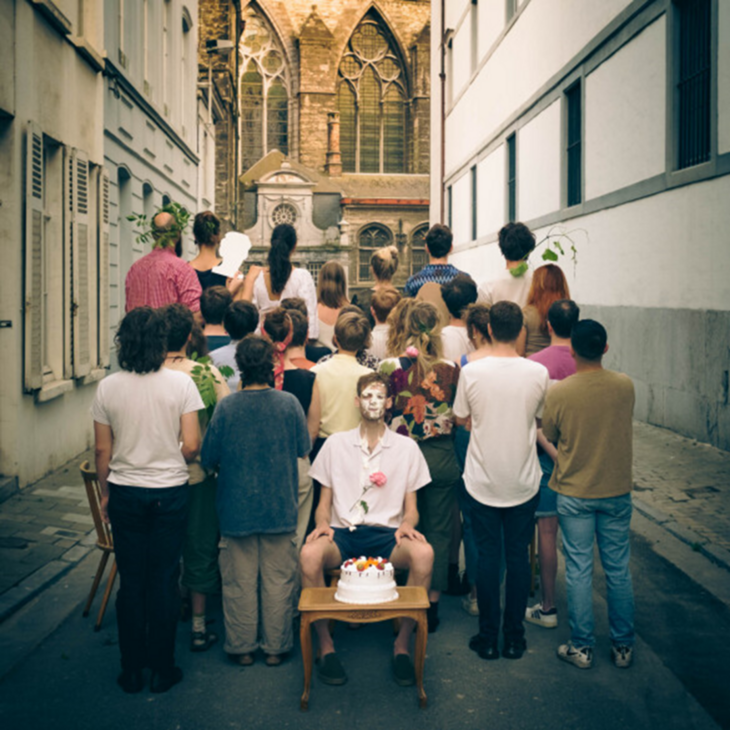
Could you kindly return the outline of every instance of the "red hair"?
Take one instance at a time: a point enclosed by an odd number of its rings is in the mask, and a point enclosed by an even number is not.
[[[537,268],[534,272],[526,306],[533,306],[538,312],[540,319],[540,328],[542,332],[547,332],[547,316],[550,306],[556,301],[564,299],[570,299],[568,284],[560,267],[554,264],[547,264]]]

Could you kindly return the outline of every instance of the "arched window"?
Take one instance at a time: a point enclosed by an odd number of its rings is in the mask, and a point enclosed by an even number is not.
[[[358,237],[359,253],[359,264],[358,279],[361,281],[370,281],[372,277],[370,262],[373,253],[378,248],[390,245],[393,241],[393,237],[391,231],[384,226],[377,224],[370,224],[361,229]]]
[[[340,115],[340,133],[343,171],[367,173],[401,173],[406,171],[406,73],[395,46],[386,29],[375,13],[369,12],[353,33],[339,67],[338,78],[337,104]]]
[[[289,109],[289,81],[285,56],[273,30],[253,5],[249,4],[244,11],[245,27],[240,49],[242,59],[239,86],[241,159],[243,170],[247,170],[267,153],[275,149],[288,155]]]
[[[426,224],[415,229],[411,234],[411,261],[410,274],[413,275],[422,269],[428,262],[428,253],[425,244],[425,239],[428,228]]]

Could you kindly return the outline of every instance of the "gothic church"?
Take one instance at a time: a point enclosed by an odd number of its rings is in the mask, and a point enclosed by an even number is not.
[[[260,0],[235,6],[238,28],[231,29],[231,11],[221,25],[220,10],[230,2],[201,2],[201,45],[228,27],[231,38],[237,37],[238,52],[226,60],[231,80],[238,79],[231,103],[237,104],[237,130],[218,141],[217,156],[231,157],[232,140],[237,140],[236,165],[220,161],[217,175],[228,169],[238,185],[235,216],[226,216],[231,180],[217,180],[217,211],[253,241],[249,262],[264,262],[272,228],[283,221],[295,225],[299,240],[295,260],[316,275],[327,260],[339,260],[347,270],[351,292],[371,282],[369,260],[376,247],[393,244],[399,247],[401,265],[395,282],[399,284],[425,263],[424,238],[428,225],[429,188],[430,2],[421,0],[327,0],[313,4],[299,0]]]

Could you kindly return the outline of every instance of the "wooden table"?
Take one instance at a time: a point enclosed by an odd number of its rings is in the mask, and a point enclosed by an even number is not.
[[[300,704],[302,710],[308,709],[312,672],[312,640],[311,623],[321,619],[327,619],[353,623],[371,623],[400,618],[411,618],[417,623],[414,668],[420,708],[426,708],[427,697],[423,687],[423,673],[425,660],[427,639],[427,624],[426,611],[429,606],[428,594],[425,588],[407,586],[397,588],[399,596],[397,600],[378,604],[350,604],[337,601],[334,597],[336,588],[303,588],[298,606],[301,614],[300,637],[304,668],[304,688]]]

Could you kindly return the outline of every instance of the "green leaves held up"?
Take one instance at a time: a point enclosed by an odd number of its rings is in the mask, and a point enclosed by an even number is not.
[[[127,220],[133,222],[138,231],[137,242],[145,245],[153,239],[155,248],[164,248],[174,245],[178,238],[184,234],[190,221],[191,213],[178,203],[173,202],[165,205],[149,218],[144,214],[136,214],[127,216]],[[174,225],[163,231],[157,230],[154,224],[154,219],[158,214],[163,212],[172,215],[175,221]]]
[[[217,403],[217,394],[215,389],[216,379],[211,367],[211,359],[207,356],[198,358],[197,353],[193,353],[191,357],[196,363],[191,372],[191,376],[198,390],[204,405],[204,409],[199,412],[199,416],[201,428],[205,426],[211,419]],[[233,375],[233,369],[227,366],[221,366],[219,371],[225,379]]]

